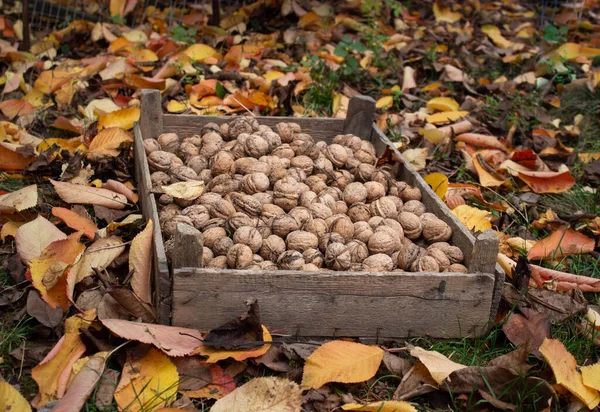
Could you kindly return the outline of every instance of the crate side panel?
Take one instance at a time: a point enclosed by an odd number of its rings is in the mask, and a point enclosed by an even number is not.
[[[421,273],[307,272],[279,271],[266,273],[253,271],[202,269],[186,269],[174,270],[172,325],[202,329],[214,328],[238,316],[245,311],[245,302],[249,299],[258,299],[263,323],[273,329],[282,329],[291,335],[328,337],[343,336],[379,338],[385,337],[396,338],[427,335],[439,338],[459,337],[479,333],[488,321],[494,281],[492,275],[447,273]]]

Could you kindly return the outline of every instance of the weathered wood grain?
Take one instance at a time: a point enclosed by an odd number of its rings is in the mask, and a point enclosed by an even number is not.
[[[469,273],[493,273],[495,269],[497,258],[499,243],[499,238],[493,230],[489,229],[477,235],[473,248],[471,261],[468,267]]]
[[[156,138],[163,133],[163,118],[161,101],[162,97],[159,90],[154,90],[144,89],[141,93],[141,110],[139,122],[140,128],[142,133],[143,139]]]
[[[324,337],[347,336],[399,338],[428,335],[439,339],[477,334],[479,329],[483,329],[488,318],[494,279],[490,274],[429,273],[308,272],[292,271],[259,272],[255,271],[183,268],[174,271],[173,292],[173,325],[209,330],[245,312],[245,302],[249,299],[258,299],[261,313],[261,321],[271,329],[284,330],[286,334]]]
[[[346,118],[344,124],[344,134],[353,134],[365,140],[370,140],[372,132],[372,126],[376,109],[375,101],[373,98],[366,96],[359,95],[351,98],[349,104]]]
[[[202,263],[203,241],[201,232],[191,226],[179,223],[176,228],[175,241],[172,259],[172,267],[175,269],[186,267],[202,267]]]

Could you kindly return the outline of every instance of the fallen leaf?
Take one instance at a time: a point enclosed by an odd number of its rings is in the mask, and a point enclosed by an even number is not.
[[[199,331],[191,329],[162,325],[141,323],[117,319],[102,319],[102,323],[114,334],[125,339],[151,344],[170,356],[176,357],[185,356],[192,354],[196,348],[202,345],[203,336]]]
[[[112,179],[108,179],[107,181],[102,184],[102,188],[110,190],[123,195],[132,203],[137,203],[139,197],[130,189],[123,183]]]
[[[100,116],[98,120],[98,127],[101,131],[101,129],[115,128],[120,128],[125,130],[129,130],[133,128],[135,122],[139,121],[140,113],[140,108],[134,107],[121,109],[110,113],[108,113]]]
[[[18,212],[37,206],[38,201],[38,196],[37,185],[34,184],[13,192],[7,193],[0,196],[0,213],[12,213],[16,210]]]
[[[271,346],[269,344],[265,344],[254,349],[246,350],[237,350],[219,349],[209,346],[202,345],[196,348],[192,354],[195,354],[209,357],[205,360],[209,363],[215,363],[222,360],[230,358],[240,361],[247,359],[256,358],[265,354]],[[262,326],[263,338],[261,339],[265,342],[271,342],[272,338],[267,328],[263,324]]]
[[[20,412],[31,412],[32,409],[26,399],[21,395],[19,391],[12,386],[8,382],[0,381],[0,410],[7,412],[11,411]]]
[[[449,181],[447,176],[441,173],[431,173],[424,177],[425,182],[431,186],[433,190],[440,199],[444,199],[444,198],[449,186]]]
[[[563,172],[532,172],[518,171],[518,177],[522,180],[536,193],[562,193],[567,191],[573,187],[576,183],[574,178],[568,170]]]
[[[556,290],[566,290],[579,289],[583,292],[600,292],[600,279],[590,277],[582,275],[575,275],[570,273],[558,271],[535,265],[530,265],[532,278],[534,279],[538,287],[542,288],[546,282],[553,282],[556,286]]]
[[[301,409],[302,401],[302,391],[298,385],[294,382],[286,379],[274,377],[264,377],[253,379],[226,396],[219,400],[211,407],[211,411],[216,412],[235,412],[258,411],[262,410],[272,412],[296,412]]]
[[[481,27],[481,31],[487,35],[498,47],[503,48],[509,48],[515,46],[515,43],[506,39],[501,33],[498,27],[490,24],[486,24]]]
[[[462,18],[462,14],[458,12],[454,12],[448,7],[440,7],[436,1],[433,5],[433,12],[437,23],[438,22],[446,22],[451,24],[457,22]]]
[[[388,109],[392,107],[394,102],[393,101],[393,96],[389,95],[388,96],[384,96],[380,98],[376,101],[376,108],[381,109]]]
[[[336,340],[324,344],[315,350],[306,360],[302,380],[302,389],[317,389],[329,382],[353,383],[365,381],[373,377],[377,371],[383,358],[384,351],[376,346],[369,346],[358,343]]]
[[[427,103],[427,108],[431,111],[451,112],[458,111],[459,107],[460,107],[458,103],[453,98],[449,97],[436,97],[431,99]]]
[[[0,170],[11,171],[20,171],[25,169],[28,165],[34,161],[35,157],[26,157],[14,151],[8,149],[3,146],[0,146]]]
[[[4,242],[5,242],[7,237],[11,237],[15,238],[18,230],[22,223],[18,223],[10,221],[8,221],[2,225],[2,229],[0,231],[0,239]]]
[[[152,411],[158,408],[166,406],[175,399],[179,384],[179,378],[176,367],[165,354],[151,347],[147,354],[141,358],[133,360],[130,356],[123,369],[122,375],[114,395],[115,400],[120,410],[127,410],[132,412],[145,411]]]
[[[133,291],[143,303],[151,304],[151,281],[152,259],[153,224],[152,220],[149,220],[145,229],[134,238],[131,245],[129,255],[129,271],[133,273],[131,280],[131,286]]]
[[[63,316],[63,311],[60,307],[54,308],[50,307],[40,296],[37,291],[31,290],[28,295],[26,305],[27,313],[35,318],[43,325],[50,328],[53,328],[57,326],[61,323]]]
[[[191,59],[196,61],[201,62],[208,58],[220,58],[219,53],[213,48],[207,45],[203,44],[195,44],[188,47],[183,53]]]
[[[125,143],[129,143],[133,142],[132,134],[119,127],[110,127],[102,130],[96,135],[90,144],[88,150],[88,158],[93,161],[101,158],[105,156],[118,156],[120,146]]]
[[[114,393],[119,379],[119,372],[113,369],[106,369],[106,367],[101,376],[98,384],[94,393],[95,406],[101,411],[110,410],[112,406]]]
[[[212,382],[212,375],[210,371],[210,365],[198,357],[192,356],[186,357],[179,357],[171,359],[177,368],[178,374],[180,378],[180,382],[179,391],[185,393],[189,397],[186,392],[191,392],[199,390],[205,387]]]
[[[493,136],[485,135],[474,133],[464,133],[454,137],[455,141],[463,142],[473,146],[487,148],[492,148],[500,150],[504,152],[508,151],[507,147],[499,141],[497,137]]]
[[[547,316],[543,313],[536,312],[532,310],[527,312],[527,317],[517,313],[512,313],[502,328],[507,337],[515,346],[519,346],[525,344],[529,345],[531,352],[538,356],[542,356],[538,349],[544,340],[551,337],[550,328],[550,322]]]
[[[539,349],[543,356],[550,366],[555,376],[556,382],[563,386],[584,403],[590,409],[594,409],[600,402],[600,396],[597,390],[592,389],[584,385],[581,373],[577,371],[577,366],[576,361],[572,354],[568,352],[564,345],[559,340],[553,339],[545,339]]]
[[[418,148],[416,149],[409,149],[403,152],[402,151],[402,156],[406,162],[410,164],[416,171],[422,170],[426,165],[426,161],[428,154],[428,148]]]
[[[170,196],[178,199],[189,200],[193,200],[199,197],[203,194],[205,187],[204,182],[200,181],[187,181],[175,183],[167,186],[161,186],[162,192]]]
[[[184,392],[189,398],[197,398],[220,399],[237,389],[236,382],[231,374],[225,371],[217,364],[209,364],[208,369],[212,380],[205,386],[196,390]],[[209,362],[203,361],[207,364]]]
[[[467,366],[456,363],[452,361],[443,355],[436,351],[428,351],[419,347],[415,347],[409,351],[412,356],[418,358],[425,366],[435,381],[440,384],[453,372],[467,367]]]
[[[418,410],[408,402],[400,401],[381,401],[377,402],[371,403],[365,405],[353,403],[342,405],[343,410],[357,411],[372,412],[417,412]]]
[[[467,205],[461,205],[452,209],[452,213],[470,230],[475,232],[484,231],[492,228],[491,221],[492,215],[487,211]]]
[[[57,240],[65,239],[67,236],[49,221],[40,215],[34,220],[19,227],[16,234],[15,240],[18,254],[23,262],[27,263],[34,258],[39,257],[47,246]]]
[[[582,376],[583,384],[587,387],[595,389],[600,391],[600,363],[596,363],[596,364],[580,367],[580,369]]]
[[[443,124],[452,122],[469,115],[469,111],[448,111],[444,112],[441,112],[430,115],[426,118],[427,122],[433,124]]]
[[[538,241],[528,252],[527,257],[530,260],[552,260],[559,259],[565,256],[588,253],[594,250],[595,246],[595,240],[571,229],[563,229],[554,231],[551,235]]]
[[[82,216],[71,210],[65,208],[59,207],[52,207],[52,214],[64,221],[66,225],[73,229],[77,231],[82,231],[85,236],[93,240],[98,229],[95,223],[86,217]]]
[[[472,160],[473,160],[473,165],[478,175],[480,183],[483,187],[497,187],[501,186],[505,184],[506,180],[498,178],[492,174],[481,165],[480,161],[477,156],[474,156]]]
[[[65,394],[52,409],[53,412],[68,412],[81,410],[94,389],[100,378],[104,369],[104,365],[109,353],[107,352],[99,352],[89,358],[85,364],[81,369],[74,377]]]
[[[60,198],[67,203],[74,204],[89,204],[103,206],[112,209],[123,209],[127,205],[127,201],[126,197],[118,193],[105,189],[98,188],[58,181],[50,180]]]

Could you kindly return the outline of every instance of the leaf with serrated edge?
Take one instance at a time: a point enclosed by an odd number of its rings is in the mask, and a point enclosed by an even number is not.
[[[79,231],[79,230],[83,231],[84,235],[90,239],[94,239],[96,231],[98,231],[98,228],[95,223],[88,218],[80,215],[73,211],[65,208],[59,207],[52,207],[52,214],[62,220],[66,225],[75,230]]]
[[[123,209],[127,205],[127,201],[126,197],[110,190],[69,183],[50,180],[60,198],[67,203],[76,204],[89,204],[103,206],[112,209]]]
[[[21,395],[19,391],[6,382],[0,380],[0,410],[3,411],[28,412],[31,412],[32,409],[26,399]]]
[[[37,206],[38,198],[37,185],[34,184],[10,193],[0,196],[0,212],[7,212],[9,213],[16,210],[18,212]]]
[[[15,238],[17,250],[21,259],[24,263],[28,263],[32,259],[40,256],[45,248],[53,242],[59,240],[67,238],[67,236],[48,220],[39,215],[36,219],[21,226],[17,231]]]
[[[248,411],[291,412],[299,412],[302,404],[302,392],[299,386],[294,382],[286,379],[274,377],[263,377],[251,380],[228,395],[219,400],[212,406],[211,411],[216,412],[244,412]]]
[[[410,350],[411,356],[418,358],[425,366],[435,381],[440,384],[453,372],[467,367],[467,366],[456,363],[452,361],[443,355],[436,351],[428,351],[418,347],[416,347]]]
[[[193,200],[201,196],[204,191],[205,186],[204,182],[196,181],[188,181],[184,182],[180,182],[172,184],[168,186],[161,186],[163,193],[164,193],[174,198],[186,200]]]
[[[153,228],[152,220],[149,220],[146,228],[135,237],[132,242],[129,254],[129,272],[133,271],[131,282],[131,286],[134,293],[145,303],[151,304],[151,285],[150,287],[151,275]]]
[[[417,409],[407,402],[401,401],[382,401],[378,402],[370,403],[365,405],[354,403],[342,405],[343,410],[357,411],[368,412],[417,412]]]

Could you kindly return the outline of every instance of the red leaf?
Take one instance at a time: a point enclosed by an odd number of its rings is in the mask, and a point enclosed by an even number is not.
[[[527,256],[529,260],[559,259],[564,256],[588,253],[594,250],[595,244],[594,240],[586,236],[571,229],[563,229],[554,232],[549,236],[539,241],[532,247]]]

